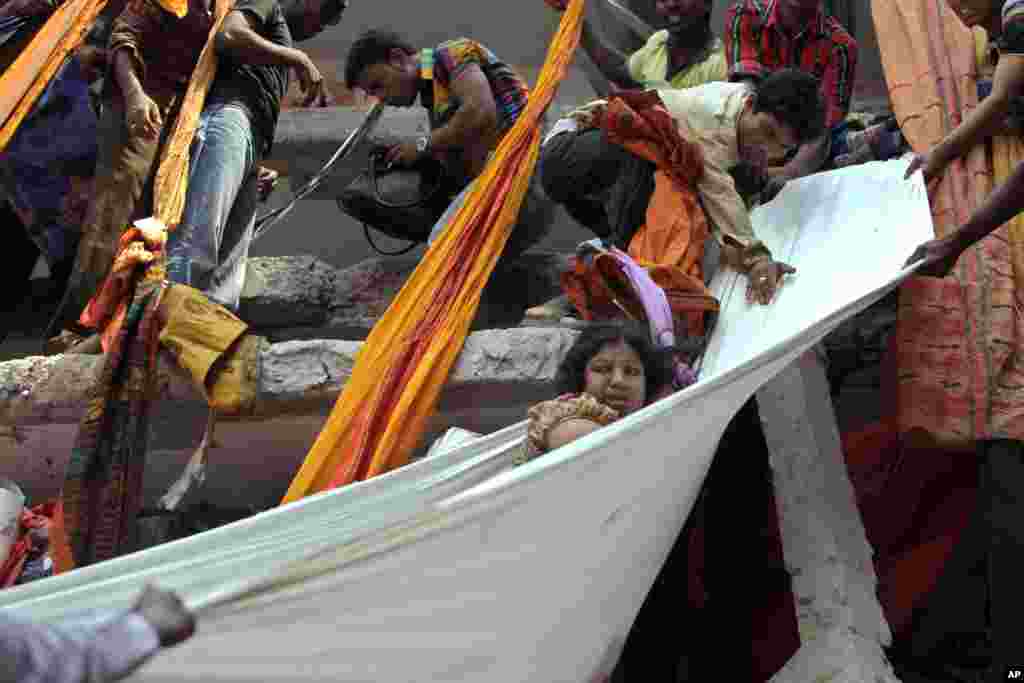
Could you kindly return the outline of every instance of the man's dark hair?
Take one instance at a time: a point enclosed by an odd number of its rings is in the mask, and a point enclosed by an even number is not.
[[[346,87],[350,89],[356,86],[359,78],[365,69],[373,65],[388,62],[392,49],[399,49],[409,54],[413,54],[417,51],[401,36],[395,32],[384,29],[370,29],[361,34],[352,45],[348,53],[345,70]]]
[[[801,145],[819,138],[825,133],[825,107],[820,93],[819,80],[812,75],[797,69],[783,69],[771,73],[755,85],[754,111],[767,113],[772,115],[795,132]]]
[[[674,376],[672,349],[659,349],[650,341],[648,329],[635,324],[623,323],[604,323],[585,327],[567,353],[557,371],[554,382],[558,396],[567,393],[578,394],[584,390],[586,365],[607,345],[624,342],[632,348],[640,358],[644,367],[647,402],[651,402],[665,388],[672,384]]]

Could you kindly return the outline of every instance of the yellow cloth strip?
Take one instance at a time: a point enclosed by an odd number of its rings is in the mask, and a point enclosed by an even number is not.
[[[0,151],[4,150],[23,120],[69,55],[79,47],[99,14],[106,5],[107,0],[69,0],[55,10],[22,52],[0,77],[0,119],[3,123],[0,133]]]
[[[579,39],[585,0],[571,0],[548,52],[547,59],[524,111],[503,139],[463,205],[439,240],[435,242],[364,343],[348,383],[283,500],[287,503],[316,492],[380,474],[405,464],[421,437],[449,373],[460,352],[479,303],[481,292],[499,257],[515,221],[539,154],[540,122],[570,64]]]

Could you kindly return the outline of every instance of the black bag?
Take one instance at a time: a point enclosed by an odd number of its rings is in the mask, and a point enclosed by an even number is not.
[[[443,213],[452,197],[448,187],[449,183],[441,163],[431,158],[422,160],[412,167],[390,167],[385,164],[383,150],[370,153],[367,169],[348,185],[337,200],[342,211],[363,223],[394,238],[420,243],[426,242],[435,223]]]

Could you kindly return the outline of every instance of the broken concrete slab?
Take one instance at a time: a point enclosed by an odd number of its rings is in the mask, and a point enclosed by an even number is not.
[[[416,256],[368,259],[350,268],[338,271],[312,257],[275,257],[251,259],[239,314],[256,331],[274,341],[301,339],[364,339],[382,315],[419,262]],[[472,326],[474,330],[505,328],[518,325],[526,309],[544,302],[560,293],[560,276],[569,266],[568,255],[551,252],[528,252],[515,259],[500,261],[482,295],[480,308]]]
[[[261,368],[255,405],[250,413],[233,418],[252,421],[290,414],[312,414],[333,404],[351,373],[361,342],[337,340],[308,340],[266,344],[260,355]],[[77,423],[103,357],[68,354],[51,357],[33,357],[0,363],[0,424],[9,429],[31,426]],[[552,381],[557,366],[576,334],[573,330],[554,328],[514,328],[478,332],[469,336],[449,379],[448,391],[457,391],[487,385],[523,384],[542,385]],[[194,403],[203,401],[198,391],[166,355],[161,354],[158,372],[157,395],[160,401]],[[492,398],[499,401],[500,392]]]
[[[222,506],[259,509],[276,503],[322,427],[324,421],[350,375],[361,343],[352,341],[316,340],[268,344],[261,355],[262,368],[257,404],[252,414],[240,418],[219,420],[204,495]],[[89,388],[101,361],[99,357],[67,355],[48,358],[36,357],[0,363],[0,472],[18,481],[33,502],[57,494]],[[530,404],[552,397],[551,379],[577,332],[554,328],[519,328],[470,334],[445,388],[423,441],[424,447],[453,425],[486,434],[524,419]],[[161,360],[158,401],[154,407],[152,444],[148,458],[145,487],[147,504],[152,504],[178,475],[200,439],[207,413],[203,399],[165,358]]]
[[[246,280],[240,303],[239,316],[254,325],[282,327],[303,326],[317,326],[327,321],[336,296],[337,270],[311,255],[266,258],[252,258],[247,265]]]

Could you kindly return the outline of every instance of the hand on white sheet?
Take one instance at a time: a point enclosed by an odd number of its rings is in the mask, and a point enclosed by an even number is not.
[[[947,239],[937,239],[926,242],[918,247],[906,261],[905,268],[919,261],[925,262],[917,270],[915,275],[942,278],[948,276],[951,272],[962,252],[962,248],[954,241]]]
[[[779,284],[786,275],[795,273],[796,269],[788,264],[767,258],[756,263],[747,273],[748,277],[747,300],[749,304],[755,302],[765,305],[772,301]]]
[[[765,203],[769,202],[775,198],[787,183],[787,179],[779,176],[768,177],[761,190],[761,201]]]
[[[181,600],[176,594],[147,585],[133,609],[140,616],[157,632],[161,646],[165,647],[177,644],[187,639],[195,632],[196,626],[195,617],[186,608]]]
[[[922,154],[915,155],[907,169],[904,178],[908,179],[918,170],[922,170],[924,176],[925,184],[929,186],[940,178],[944,173],[947,165],[933,150]]]

